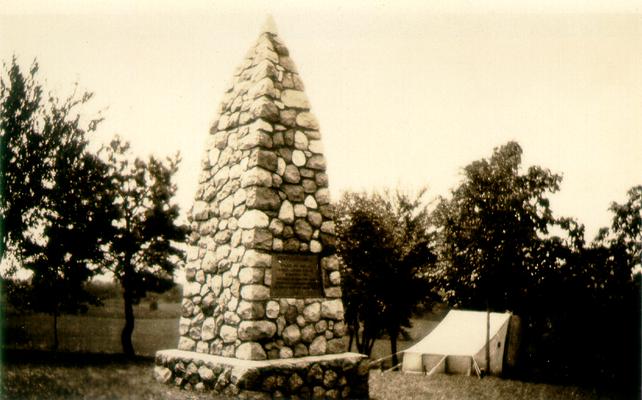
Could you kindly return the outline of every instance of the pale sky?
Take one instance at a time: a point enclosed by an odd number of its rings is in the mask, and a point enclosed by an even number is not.
[[[69,93],[74,82],[96,94],[86,112],[104,111],[105,120],[93,142],[96,147],[117,133],[131,142],[136,154],[166,156],[180,150],[183,160],[177,177],[178,201],[184,214],[191,206],[205,140],[225,87],[239,63],[257,38],[267,14],[273,14],[279,32],[300,72],[314,112],[320,121],[332,194],[336,197],[345,189],[366,189],[401,186],[411,188],[428,184],[430,196],[446,195],[460,182],[462,168],[474,160],[490,156],[493,148],[515,139],[524,148],[524,166],[536,164],[565,175],[560,192],[551,198],[555,215],[575,217],[587,226],[587,239],[591,240],[599,228],[610,224],[609,203],[624,201],[627,189],[642,181],[642,8],[634,2],[523,2],[518,6],[509,1],[481,2],[452,1],[302,2],[289,1],[247,2],[110,1],[12,2],[0,0],[0,58],[7,63],[15,53],[25,69],[36,56],[40,64],[40,78],[61,98]]]

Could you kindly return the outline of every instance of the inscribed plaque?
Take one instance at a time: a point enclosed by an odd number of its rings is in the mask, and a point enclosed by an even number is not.
[[[296,298],[323,297],[323,290],[320,277],[318,256],[314,255],[288,254],[274,254],[272,257],[272,273],[271,296],[276,298],[281,297]]]

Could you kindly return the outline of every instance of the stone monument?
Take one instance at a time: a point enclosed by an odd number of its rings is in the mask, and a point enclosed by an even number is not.
[[[178,349],[158,351],[154,376],[160,381],[184,387],[242,397],[293,397],[362,398],[368,395],[368,368],[364,355],[345,352],[346,346],[338,262],[334,252],[335,231],[319,125],[313,115],[300,78],[288,50],[278,36],[273,20],[269,18],[258,39],[235,74],[221,104],[218,118],[210,130],[194,205],[190,217],[192,230],[189,240]]]

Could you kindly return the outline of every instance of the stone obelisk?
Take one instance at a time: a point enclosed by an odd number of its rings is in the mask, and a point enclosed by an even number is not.
[[[350,397],[367,395],[367,369],[362,355],[345,352],[346,347],[338,261],[334,253],[335,231],[319,125],[313,114],[297,70],[270,17],[256,42],[235,74],[221,104],[218,118],[210,130],[194,205],[191,211],[191,228],[177,350],[161,350],[157,355],[156,378],[161,381],[233,395],[264,395]]]

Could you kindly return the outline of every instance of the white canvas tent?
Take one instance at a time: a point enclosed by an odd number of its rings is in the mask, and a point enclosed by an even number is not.
[[[451,310],[444,319],[430,334],[410,348],[404,351],[402,371],[409,373],[425,373],[431,375],[435,373],[470,374],[475,370],[478,374],[480,369],[484,369],[495,375],[501,374],[506,339],[511,313],[490,313],[490,369],[486,365],[486,340],[487,318],[486,312],[457,310]]]

